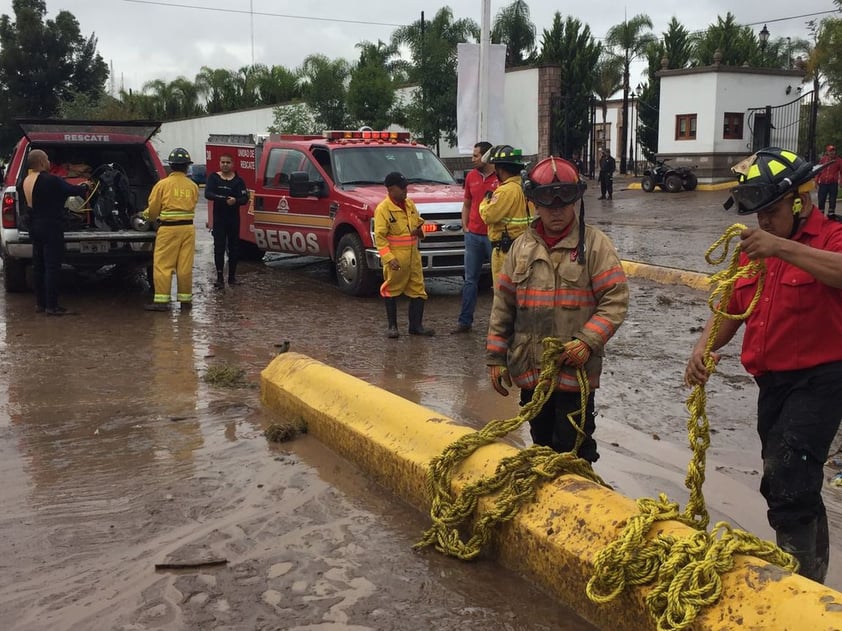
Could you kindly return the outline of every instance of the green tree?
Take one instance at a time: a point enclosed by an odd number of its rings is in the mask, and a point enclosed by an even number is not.
[[[303,135],[319,133],[315,113],[304,103],[296,103],[292,104],[282,105],[273,109],[273,123],[268,129],[269,133],[286,134],[296,134]]]
[[[425,144],[438,147],[440,139],[443,135],[450,144],[456,144],[457,75],[457,43],[479,40],[479,27],[473,20],[467,19],[454,20],[452,10],[448,7],[442,7],[431,22],[417,21],[409,25],[400,27],[393,32],[392,43],[398,46],[408,46],[412,60],[408,81],[418,84],[418,89],[404,109],[408,126]]]
[[[318,123],[325,129],[345,129],[349,121],[349,116],[346,103],[347,98],[347,83],[350,73],[350,64],[345,60],[339,58],[332,60],[321,54],[313,54],[304,59],[299,73],[303,96],[307,104],[314,112]]]
[[[301,90],[298,82],[299,78],[295,72],[277,64],[269,68],[264,65],[257,65],[254,79],[259,104],[266,105],[273,105],[287,102],[301,97]]]
[[[386,44],[379,40],[377,44],[366,41],[356,44],[361,51],[359,61],[351,71],[348,92],[348,108],[350,115],[357,124],[370,126],[375,129],[385,129],[390,123],[390,113],[395,101],[395,86],[391,68],[395,68],[392,61],[398,54],[398,48],[393,44]]]
[[[639,14],[610,28],[606,37],[606,45],[616,49],[623,62],[623,83],[622,128],[620,162],[620,173],[627,173],[626,149],[628,145],[629,128],[628,122],[628,102],[630,86],[630,64],[637,58],[644,55],[649,45],[656,40],[654,36],[646,31],[653,26],[650,18],[644,14]]]
[[[602,51],[602,46],[593,38],[589,27],[576,18],[568,16],[563,22],[561,12],[556,12],[550,29],[543,31],[538,59],[545,64],[555,64],[561,66],[561,93],[555,118],[557,122],[553,134],[552,146],[560,155],[569,157],[574,152],[586,145],[589,133],[589,117],[591,97],[595,86],[595,78],[593,70],[598,64]]]
[[[491,37],[492,43],[506,44],[506,54],[505,67],[511,67],[522,66],[531,61],[535,54],[536,28],[530,17],[530,8],[524,0],[516,0],[510,4],[504,7],[497,13],[492,29]]]
[[[602,128],[606,129],[607,109],[607,102],[610,97],[622,88],[623,74],[623,66],[622,59],[610,53],[604,52],[594,69],[594,77],[593,92],[596,96],[599,102],[602,116]]]
[[[234,71],[223,69],[214,69],[207,66],[202,66],[194,81],[199,95],[205,98],[205,106],[207,113],[212,114],[236,110],[239,104],[239,93]]]
[[[691,37],[694,49],[692,65],[697,66],[705,66],[714,64],[714,57],[717,53],[721,56],[720,63],[724,65],[740,66],[746,63],[752,66],[758,67],[768,65],[764,60],[764,52],[761,47],[759,39],[750,26],[743,26],[737,23],[736,18],[732,13],[728,12],[724,18],[718,15],[716,23],[712,24],[705,30]],[[776,55],[770,55],[770,59]]]
[[[46,20],[46,3],[42,0],[12,0],[14,19],[6,14],[0,16],[0,124],[0,145],[7,148],[16,140],[19,132],[13,122],[18,117],[46,118],[60,115],[62,102],[77,100],[81,94],[93,105],[105,94],[105,82],[108,77],[107,65],[96,51],[97,41],[94,35],[83,37],[77,20],[69,11],[60,11],[53,20]]]

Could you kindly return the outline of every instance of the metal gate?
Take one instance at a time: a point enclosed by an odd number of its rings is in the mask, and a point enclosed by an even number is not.
[[[746,127],[751,132],[751,147],[753,152],[770,145],[792,150],[810,160],[815,159],[815,91],[809,91],[791,102],[777,106],[768,106],[748,109],[748,119]]]

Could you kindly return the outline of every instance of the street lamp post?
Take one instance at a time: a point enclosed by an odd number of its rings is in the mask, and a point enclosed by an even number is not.
[[[635,134],[634,139],[635,139],[634,150],[634,162],[635,176],[637,176],[637,159],[639,139],[638,133],[639,123],[639,115],[640,99],[643,89],[640,83],[635,87],[635,93],[637,97],[637,107],[635,111],[635,123],[634,130]]]
[[[770,35],[769,31],[765,23],[762,29],[759,34],[760,45],[761,51],[761,64],[765,66],[765,52],[766,48]]]
[[[637,169],[634,156],[634,142],[636,134],[634,129],[634,125],[629,125],[629,158],[632,163],[632,171],[635,177],[637,176]],[[630,109],[628,118],[631,122],[634,118],[635,106],[635,92],[631,90],[629,92],[629,99]]]

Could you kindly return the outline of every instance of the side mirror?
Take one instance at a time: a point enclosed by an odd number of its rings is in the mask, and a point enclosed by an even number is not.
[[[308,173],[304,171],[295,171],[290,173],[289,180],[290,196],[299,198],[308,197],[323,197],[327,196],[327,187],[325,182],[321,181],[310,182]]]

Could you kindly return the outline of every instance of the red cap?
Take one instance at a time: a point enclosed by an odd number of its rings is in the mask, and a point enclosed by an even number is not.
[[[830,145],[830,144],[826,146],[826,152],[835,151],[836,149],[837,148],[833,145]]]

